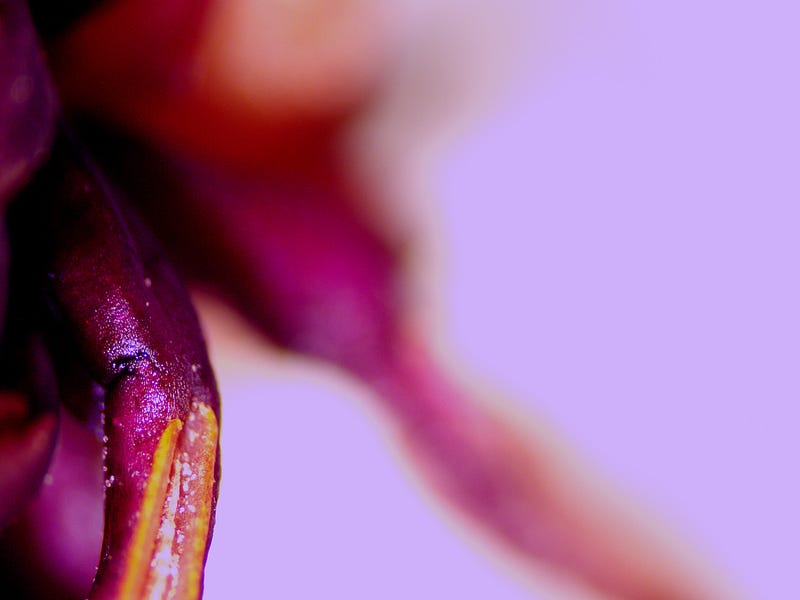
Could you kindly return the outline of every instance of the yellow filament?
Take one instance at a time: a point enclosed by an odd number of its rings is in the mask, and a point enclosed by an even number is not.
[[[181,583],[178,598],[195,598],[199,597],[213,498],[214,470],[219,429],[215,414],[207,405],[198,403],[190,415],[187,429],[182,437],[182,447],[186,447],[192,459],[195,479],[184,480],[187,486],[181,496],[183,508],[188,508],[187,502],[193,504],[196,511],[192,526],[186,533],[186,538],[180,562]]]
[[[133,537],[126,555],[128,564],[120,589],[120,598],[139,598],[145,584],[153,546],[160,522],[159,515],[163,507],[179,433],[183,425],[177,417],[169,422],[159,441],[153,458],[153,462]]]
[[[127,561],[126,570],[118,598],[148,598],[152,600],[171,598],[186,600],[199,598],[211,512],[215,479],[214,474],[219,429],[215,413],[206,404],[194,403],[185,425],[178,419],[172,420],[163,433],[154,454],[151,474],[148,480],[132,540],[126,553]]]

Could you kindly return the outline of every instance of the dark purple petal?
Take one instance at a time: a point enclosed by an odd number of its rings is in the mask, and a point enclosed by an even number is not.
[[[14,222],[25,241],[16,251],[27,258],[31,270],[39,273],[53,300],[56,317],[67,332],[91,377],[105,389],[106,494],[103,554],[91,598],[107,598],[143,594],[158,584],[192,596],[202,588],[202,568],[213,522],[219,464],[216,458],[219,399],[197,319],[184,288],[147,231],[100,177],[96,169],[65,133],[58,138],[53,154],[18,207]],[[149,567],[151,559],[164,544],[181,566],[177,577]],[[181,508],[197,509],[197,517],[185,522],[169,511],[165,496],[175,490]],[[182,535],[165,540],[165,523]],[[182,470],[201,477],[184,482]]]
[[[57,443],[52,462],[38,494],[0,537],[0,586],[17,590],[17,597],[44,599],[75,600],[86,598],[96,571],[100,555],[103,526],[103,497],[102,442],[67,412],[62,411]]]
[[[52,367],[38,335],[12,327],[7,333],[0,359],[0,461],[0,532],[38,490],[50,462],[56,440],[58,426],[57,407],[57,392]],[[22,328],[31,324],[25,318]]]
[[[0,0],[0,203],[5,204],[29,177],[32,171],[45,157],[51,142],[57,107],[57,102],[29,14],[26,2],[22,0]]]

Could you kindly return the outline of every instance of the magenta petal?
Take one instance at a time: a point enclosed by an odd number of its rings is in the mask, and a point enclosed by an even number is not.
[[[31,21],[26,2],[22,0],[1,0],[0,5],[0,204],[4,204],[26,181],[35,167],[45,158],[51,142],[57,108],[57,101]]]

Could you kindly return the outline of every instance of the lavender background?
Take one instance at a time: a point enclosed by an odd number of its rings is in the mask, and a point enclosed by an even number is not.
[[[463,129],[434,165],[429,183],[437,204],[437,228],[446,268],[436,291],[445,330],[464,367],[556,426],[605,475],[680,531],[751,599],[800,598],[797,570],[800,492],[797,473],[800,342],[799,238],[800,138],[797,25],[800,13],[794,2],[651,1],[620,0],[601,3],[571,0],[562,4],[538,2],[530,16],[547,35],[520,59],[507,95],[496,100],[494,111]],[[365,392],[329,371],[272,353],[218,306],[203,305],[226,404],[223,420],[224,477],[217,529],[207,574],[207,598],[403,598],[515,599],[562,597],[530,590],[443,521],[410,483],[370,417]]]

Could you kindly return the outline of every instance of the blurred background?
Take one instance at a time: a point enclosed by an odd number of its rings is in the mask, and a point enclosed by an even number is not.
[[[791,2],[529,0],[494,2],[439,0],[401,4],[395,20],[399,51],[384,96],[353,131],[353,153],[398,181],[397,222],[412,221],[421,233],[411,271],[420,312],[458,372],[477,386],[489,386],[554,427],[600,472],[703,555],[748,599],[800,598],[795,569],[800,528],[800,484],[796,472],[800,347],[800,287],[797,283],[800,131],[796,25],[800,10]],[[199,299],[225,403],[222,434],[224,473],[216,529],[207,571],[206,597],[359,598],[566,599],[553,581],[533,587],[442,518],[386,444],[363,389],[332,370],[269,350],[234,315],[209,298]]]

